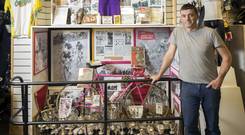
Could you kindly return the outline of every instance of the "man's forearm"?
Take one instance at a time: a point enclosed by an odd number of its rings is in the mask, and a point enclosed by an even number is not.
[[[174,57],[169,54],[166,54],[163,58],[162,64],[159,71],[158,76],[162,76],[167,69],[169,67],[172,62],[173,58]]]
[[[222,79],[222,82],[223,80],[225,77],[225,76],[229,70],[232,62],[232,58],[230,54],[229,55],[229,56],[222,59],[222,62],[219,70],[218,77],[218,78]]]

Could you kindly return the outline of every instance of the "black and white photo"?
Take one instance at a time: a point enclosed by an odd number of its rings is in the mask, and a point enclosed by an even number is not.
[[[77,80],[79,68],[86,67],[86,64],[89,60],[89,46],[90,34],[89,30],[52,30],[51,33],[51,80],[54,81],[73,81]]]

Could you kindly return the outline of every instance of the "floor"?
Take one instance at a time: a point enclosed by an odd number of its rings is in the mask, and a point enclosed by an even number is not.
[[[9,135],[9,122],[7,121],[0,121],[0,131],[1,135]]]
[[[0,107],[0,134],[3,135],[9,135],[9,126],[10,110],[10,96],[5,96],[4,100],[1,102]]]

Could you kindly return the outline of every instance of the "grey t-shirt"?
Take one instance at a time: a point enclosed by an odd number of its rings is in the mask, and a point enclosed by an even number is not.
[[[208,83],[217,77],[217,68],[215,60],[215,53],[214,55],[215,48],[219,47],[225,44],[224,43],[224,42],[215,30],[207,27],[201,27],[194,31],[188,32],[185,28],[181,27],[176,27],[171,34],[169,41],[170,44],[173,44],[177,46],[179,57],[179,73],[180,79],[187,82],[196,83]]]

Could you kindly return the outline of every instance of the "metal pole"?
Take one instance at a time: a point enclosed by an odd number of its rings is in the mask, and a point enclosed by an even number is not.
[[[184,120],[183,116],[182,109],[181,110],[180,116],[182,119],[180,121],[180,131],[181,129],[180,134],[184,135]],[[179,81],[180,85],[180,90],[181,92],[182,85],[182,81]],[[182,108],[182,105],[181,106]]]
[[[23,128],[23,135],[28,135],[28,85],[25,85],[21,84],[21,90],[22,106],[22,118],[24,123]],[[11,81],[13,81],[17,79],[22,83],[24,82],[22,77],[18,76],[14,77]]]
[[[104,83],[104,88],[105,86],[104,91],[104,135],[107,135],[107,119],[108,121],[107,116],[107,104],[108,106],[107,101],[107,83]]]
[[[171,100],[172,96],[171,90],[172,92],[171,88],[172,90],[171,86],[173,85],[171,85],[172,81],[168,80],[168,95],[169,97],[168,98],[169,102],[168,100],[169,104],[169,108],[172,109],[171,106],[171,102],[172,98]]]
[[[23,106],[22,114],[22,118],[24,123],[23,128],[23,135],[28,135],[28,85],[21,85],[21,89],[22,101],[22,108]]]

